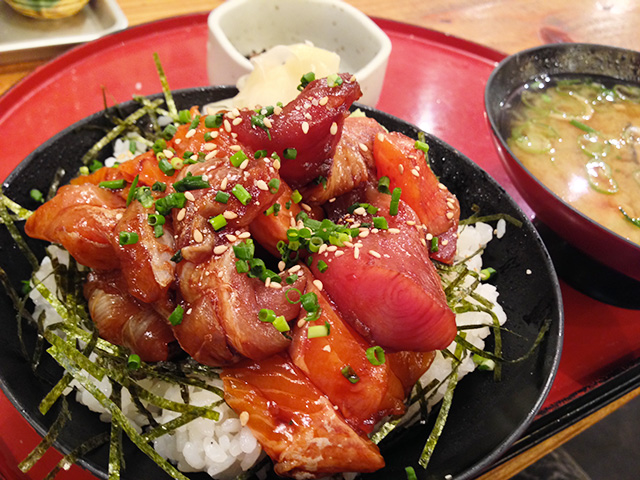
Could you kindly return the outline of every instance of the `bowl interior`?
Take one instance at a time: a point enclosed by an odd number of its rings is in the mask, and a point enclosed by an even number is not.
[[[388,467],[364,478],[371,479],[405,478],[405,467],[413,464],[420,480],[440,478],[450,475],[459,480],[473,478],[497,459],[522,433],[537,413],[548,393],[557,369],[562,345],[563,327],[562,303],[557,277],[542,241],[526,216],[502,188],[473,162],[434,136],[426,134],[426,141],[430,147],[429,155],[433,170],[460,200],[463,216],[469,216],[475,204],[484,213],[504,213],[523,221],[522,228],[508,227],[505,236],[490,243],[484,254],[485,265],[493,267],[500,273],[493,279],[500,293],[500,301],[509,319],[508,329],[516,334],[504,338],[504,357],[514,359],[525,356],[545,321],[551,320],[551,328],[537,349],[522,361],[504,365],[502,382],[495,382],[490,373],[482,372],[466,377],[458,386],[444,431],[427,472],[416,464],[431,425],[416,425],[409,429],[395,432],[380,445]],[[55,413],[42,417],[37,405],[60,374],[60,368],[51,361],[42,363],[35,374],[20,352],[15,315],[10,299],[0,294],[0,319],[6,344],[0,351],[0,384],[8,397],[40,434],[44,434],[53,422]],[[62,166],[68,173],[66,180],[77,170],[77,160],[104,134],[94,126],[107,126],[104,116],[101,112],[67,129],[45,143],[16,168],[5,183],[4,191],[7,196],[31,208],[29,189],[36,188],[46,191],[57,167]],[[58,438],[57,447],[66,452],[77,446],[79,440],[107,431],[108,427],[86,408],[70,400],[72,420]],[[164,474],[143,454],[128,444],[125,453],[127,460],[123,478],[140,480],[165,478]],[[0,229],[0,244],[8,246],[0,263],[16,285],[29,274],[28,264],[18,252],[6,229]],[[230,88],[204,88],[175,92],[174,97],[179,108],[186,108],[233,96],[237,92]],[[100,478],[107,478],[108,447],[104,446],[82,459],[80,463]],[[390,130],[399,131],[415,138],[419,131],[410,124],[375,110],[359,106]],[[25,340],[32,347],[35,333],[25,326]],[[132,102],[121,106],[125,114],[135,108]],[[42,253],[42,242],[30,242],[37,252]],[[204,474],[188,474],[189,478],[200,479],[210,478]],[[267,478],[277,478],[272,472]]]
[[[556,75],[583,75],[595,78],[606,77],[620,81],[640,84],[640,52],[599,45],[566,43],[549,45],[523,51],[508,57],[499,64],[488,79],[485,92],[485,105],[487,116],[497,149],[506,169],[519,191],[541,220],[567,241],[600,262],[636,280],[640,280],[640,272],[629,259],[640,261],[640,246],[599,224],[561,199],[528,171],[507,144],[507,139],[510,135],[504,121],[504,112],[514,92],[530,81]]]

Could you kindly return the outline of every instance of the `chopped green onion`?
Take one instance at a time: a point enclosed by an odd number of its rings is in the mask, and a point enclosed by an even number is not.
[[[166,196],[157,200],[155,205],[157,210],[159,214],[165,215],[169,213],[173,208],[183,208],[186,202],[186,198],[184,193],[179,192],[175,192],[169,194]]]
[[[166,141],[162,138],[158,138],[151,147],[154,153],[157,154],[161,152],[166,149],[167,145]]]
[[[176,156],[175,156],[171,159],[170,163],[172,167],[176,170],[181,170],[184,165],[184,160]]]
[[[439,251],[438,237],[432,237],[431,242],[430,248],[430,252],[435,253]]]
[[[426,143],[422,141],[418,140],[416,140],[415,145],[414,143],[415,148],[422,151],[427,155],[429,150],[429,145]]]
[[[391,194],[390,187],[390,178],[386,176],[384,176],[379,179],[378,184],[378,191],[382,193],[389,194]]]
[[[308,312],[314,312],[318,310],[319,306],[318,299],[317,295],[313,292],[309,292],[304,294],[300,297],[301,306]]]
[[[182,124],[190,123],[192,119],[190,110],[180,110],[178,113],[178,121]]]
[[[88,167],[90,172],[92,172],[92,173],[98,170],[104,166],[103,163],[96,159],[93,159],[89,165]],[[134,152],[131,153],[135,153],[135,150]]]
[[[214,115],[209,115],[205,117],[205,127],[208,128],[218,128],[222,125],[223,121],[223,113],[219,113]]]
[[[472,357],[473,362],[476,364],[478,370],[483,371],[494,371],[496,364],[494,360],[490,359],[474,353]]]
[[[293,274],[286,277],[285,282],[289,285],[291,285],[297,281],[299,277],[298,276],[297,274]]]
[[[254,158],[257,159],[259,159],[267,156],[268,153],[267,150],[257,150],[254,154]]]
[[[132,245],[137,243],[139,239],[139,237],[137,233],[133,232],[122,231],[120,232],[119,233],[119,244],[124,246],[125,245]]]
[[[269,309],[264,308],[259,311],[258,316],[259,320],[262,322],[272,323],[276,320],[276,315],[274,311],[270,309]]]
[[[491,267],[483,268],[480,272],[480,280],[485,281],[489,279],[494,275],[496,274],[496,270]]]
[[[313,72],[308,72],[301,77],[300,82],[300,83],[297,88],[300,91],[304,90],[308,84],[315,80],[315,73]]]
[[[162,138],[166,140],[171,140],[175,134],[176,134],[177,130],[176,126],[172,124],[167,124],[169,125],[166,125],[161,134]]]
[[[385,353],[382,347],[378,346],[374,346],[367,349],[365,353],[367,358],[371,364],[376,366],[384,364],[386,360],[385,357]]]
[[[170,260],[175,263],[179,263],[183,259],[182,255],[181,250],[177,250],[171,258]]]
[[[297,156],[297,150],[294,148],[286,148],[283,153],[283,158],[288,159],[295,159]]]
[[[287,289],[285,293],[285,296],[287,300],[290,304],[296,304],[300,302],[302,294],[301,293],[297,288],[291,288]],[[294,300],[290,299],[289,293],[293,291],[298,294],[298,299]]]
[[[169,316],[168,320],[171,325],[176,326],[181,324],[183,319],[184,314],[184,310],[182,306],[180,305],[179,304]]]
[[[179,192],[209,188],[211,187],[207,180],[206,182],[201,175],[197,176],[186,174],[188,175],[173,184],[175,190]]]
[[[219,202],[220,203],[227,204],[228,201],[231,195],[223,191],[218,191],[215,197],[215,201]]]
[[[172,164],[165,157],[161,157],[158,162],[158,165],[160,169],[164,174],[168,176],[172,176],[175,174],[175,170]]]
[[[136,190],[139,179],[139,175],[136,175],[136,176],[132,182],[127,196],[126,203],[127,207],[132,202],[136,195]]]
[[[291,200],[295,203],[297,204],[298,203],[302,200],[302,196],[299,192],[298,190],[294,190],[291,195]]]
[[[141,359],[139,355],[135,354],[130,354],[127,360],[127,368],[131,370],[135,370],[140,368],[141,364]]]
[[[251,200],[251,196],[249,192],[240,184],[236,184],[232,189],[232,193],[243,205],[247,205]]]
[[[327,322],[325,325],[317,325],[309,326],[307,330],[307,338],[311,339],[316,338],[324,337],[328,336],[330,332],[330,329]]]
[[[280,185],[280,180],[277,178],[273,178],[269,180],[268,185],[270,193],[274,194],[278,192]]]
[[[212,225],[215,231],[218,231],[223,228],[227,225],[227,221],[225,217],[221,214],[218,215],[209,219],[210,224]]]
[[[157,181],[152,185],[151,190],[153,191],[157,191],[162,192],[166,191],[167,186],[166,183]]]
[[[392,193],[392,197],[390,205],[390,213],[393,217],[394,216],[398,214],[399,205],[399,201],[401,194],[402,191],[400,187],[397,187],[393,189]]]
[[[98,186],[102,188],[115,190],[124,188],[127,182],[123,179],[117,179],[119,180],[114,180],[99,182]]]
[[[155,201],[150,188],[146,186],[142,186],[135,189],[136,191],[135,196],[138,201],[142,204],[144,208],[151,208],[154,204]]]
[[[199,124],[200,120],[200,115],[196,115],[192,121],[191,121],[189,129],[196,129]]]
[[[383,230],[387,230],[388,228],[388,223],[385,217],[373,217],[372,222],[373,220],[373,226],[376,228]]]
[[[230,161],[233,166],[237,168],[241,166],[244,161],[248,159],[247,155],[242,151],[240,150],[232,155],[230,158]]]
[[[319,260],[317,264],[318,271],[321,273],[325,273],[328,268],[328,267],[327,263],[322,260]]]
[[[37,189],[31,189],[30,192],[30,197],[37,202],[42,203],[44,202],[44,197],[41,191]]]
[[[329,87],[336,87],[342,85],[343,81],[343,79],[337,74],[330,74],[332,75],[328,75],[326,80]]]
[[[279,315],[281,316],[277,316],[273,322],[274,327],[280,332],[285,332],[290,330],[290,327],[285,318],[283,315]]]
[[[351,383],[353,384],[357,383],[360,379],[359,377],[354,370],[350,365],[345,365],[341,370],[342,375]]]
[[[163,215],[155,214],[149,214],[147,218],[148,224],[151,226],[164,225],[166,220],[164,216]]]
[[[410,466],[406,466],[408,467],[405,467],[405,471],[407,479],[408,480],[417,480],[417,477],[414,468]]]
[[[236,269],[237,273],[248,273],[250,269],[249,266],[248,262],[245,260],[237,260],[236,263]]]
[[[247,239],[247,240],[238,244],[233,246],[234,253],[236,258],[242,260],[249,261],[254,257],[255,253],[255,246],[252,239]]]

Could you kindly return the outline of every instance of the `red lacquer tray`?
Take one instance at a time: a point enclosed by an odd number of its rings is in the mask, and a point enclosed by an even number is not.
[[[148,95],[161,90],[152,57],[153,51],[159,54],[173,90],[206,85],[206,14],[196,14],[143,25],[98,40],[74,49],[38,69],[0,98],[0,151],[2,155],[0,178],[5,178],[21,160],[42,142],[76,121],[102,109],[102,87],[111,103],[126,101],[134,94]],[[532,217],[532,212],[514,189],[495,151],[484,116],[484,87],[489,74],[504,55],[494,50],[436,32],[378,18],[378,23],[391,38],[393,48],[381,98],[377,107],[436,135],[468,156],[495,178]],[[504,457],[512,457],[640,385],[640,311],[615,307],[590,298],[561,282],[565,311],[565,338],[562,358],[554,385],[539,415],[522,438]],[[26,476],[16,466],[39,441],[39,437],[0,391],[0,475],[12,480],[43,477],[60,458],[52,451]],[[87,472],[75,466],[57,477],[63,479],[94,479]]]

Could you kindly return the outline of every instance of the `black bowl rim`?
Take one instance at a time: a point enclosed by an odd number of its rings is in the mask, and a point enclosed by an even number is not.
[[[509,147],[497,124],[498,120],[494,116],[490,107],[490,95],[496,78],[506,66],[521,57],[530,56],[542,51],[551,49],[590,48],[598,48],[630,54],[640,57],[640,52],[624,48],[592,43],[552,43],[523,50],[510,55],[499,62],[490,75],[486,83],[484,99],[485,105],[485,112],[493,134],[510,156],[528,175],[533,181],[549,195],[585,222],[589,223],[592,227],[616,238],[616,240],[627,244],[630,249],[635,249],[640,256],[640,245],[624,237],[596,221],[563,200],[529,171]],[[543,73],[542,72],[531,77],[527,81],[532,80]],[[553,73],[569,74],[573,72],[558,71]],[[505,96],[501,101],[507,100]]]
[[[553,327],[558,329],[548,375],[541,387],[536,401],[521,421],[519,426],[500,442],[491,453],[456,476],[456,480],[468,480],[476,477],[497,461],[524,432],[534,419],[547,397],[557,373],[562,352],[564,332],[564,312],[560,284],[547,248],[527,216],[508,193],[485,171],[468,157],[444,141],[428,132],[424,132],[430,141],[452,152],[460,161],[468,163],[485,175],[488,181],[505,194],[507,200],[530,229],[541,250],[552,289],[555,294],[555,307],[558,313],[557,318],[553,318]],[[31,157],[42,150],[46,150],[50,144],[80,126],[104,115],[104,111],[98,111],[65,128],[44,142],[25,158],[7,177],[3,184],[11,183],[19,176]],[[0,386],[7,397],[41,436],[47,434],[48,428],[31,413],[21,410],[18,395],[8,389],[3,376],[0,376]],[[423,131],[417,127],[395,116],[362,104],[354,103],[353,107],[393,122],[415,132]],[[180,89],[171,92],[175,96],[191,92],[228,92],[230,97],[238,91],[234,86],[212,86]],[[96,464],[82,457],[75,462],[99,478],[104,478],[105,472]],[[65,450],[71,449],[55,440],[54,445]],[[147,96],[152,99],[162,97],[162,92]],[[132,100],[120,105],[121,107],[136,101]]]

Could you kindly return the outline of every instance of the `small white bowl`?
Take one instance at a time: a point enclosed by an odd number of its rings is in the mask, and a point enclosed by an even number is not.
[[[374,107],[380,94],[391,49],[391,42],[385,33],[365,14],[341,0],[228,0],[212,11],[208,18],[208,77],[211,85],[234,85],[240,77],[251,72],[253,67],[248,58],[278,45],[289,45],[309,41],[315,46],[337,53],[341,59],[341,72],[354,73],[364,93],[359,102]]]

